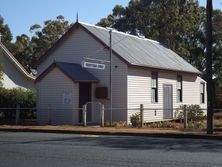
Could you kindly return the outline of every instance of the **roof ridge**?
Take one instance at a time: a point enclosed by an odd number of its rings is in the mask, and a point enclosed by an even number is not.
[[[109,29],[112,29],[112,32],[117,33],[128,36],[139,39],[139,40],[143,40],[148,41],[155,43],[160,44],[158,41],[150,39],[145,37],[146,38],[142,38],[138,36],[130,34],[125,32],[119,31],[117,29],[111,28]],[[77,22],[84,25],[85,23],[85,25],[97,28],[102,29],[108,32],[109,30],[107,28],[91,24],[83,22]]]

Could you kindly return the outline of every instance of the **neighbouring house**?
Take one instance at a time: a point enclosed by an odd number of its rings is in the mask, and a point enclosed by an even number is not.
[[[80,22],[76,22],[40,59],[37,67],[38,75],[35,82],[37,91],[37,118],[39,124],[76,124],[82,121],[80,108],[86,103],[90,101],[95,102],[100,102],[105,105],[105,120],[108,121],[112,118],[113,121],[125,121],[130,124],[130,118],[132,114],[138,112],[140,104],[144,104],[144,121],[149,122],[175,118],[176,112],[176,108],[183,104],[198,104],[202,108],[206,108],[207,99],[206,94],[206,82],[201,77],[201,72],[183,59],[173,51],[165,47],[156,41],[131,35],[113,30],[108,29]],[[96,111],[95,107],[91,106],[87,111],[87,120],[90,122],[97,122],[99,115]],[[110,111],[110,62],[110,32],[112,39],[112,61],[111,66],[112,86],[112,114]],[[83,68],[82,63],[87,68]]]
[[[3,80],[1,81],[3,85],[3,87],[9,89],[16,88],[35,89],[34,83],[35,77],[27,72],[24,68],[16,59],[10,52],[3,44],[0,40],[0,63],[2,67],[3,65]]]

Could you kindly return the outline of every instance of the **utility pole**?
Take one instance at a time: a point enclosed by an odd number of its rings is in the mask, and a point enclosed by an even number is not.
[[[110,44],[110,126],[112,126],[112,29],[110,29],[109,32],[110,38],[110,42],[109,40]]]
[[[206,64],[207,76],[207,96],[208,100],[207,105],[207,134],[213,134],[213,90],[212,73],[212,11],[213,9],[212,0],[207,0],[207,36],[207,60]]]

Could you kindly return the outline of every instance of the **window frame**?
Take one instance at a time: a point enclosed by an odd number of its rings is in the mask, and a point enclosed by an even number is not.
[[[202,82],[200,84],[200,104],[205,104],[205,84],[206,83]],[[201,89],[202,89],[202,90],[201,91]]]
[[[177,92],[177,103],[182,103],[183,101],[183,76],[181,75],[177,75],[177,88],[176,86]],[[181,84],[180,86],[180,90],[178,87],[179,87],[179,84]],[[178,94],[180,91],[180,96],[178,96]]]
[[[151,72],[151,103],[158,103],[158,73],[156,72]],[[153,80],[154,78],[156,82],[155,87],[153,87]],[[153,89],[155,93],[154,94],[156,96],[153,97]],[[153,77],[154,75],[155,77],[156,78]]]

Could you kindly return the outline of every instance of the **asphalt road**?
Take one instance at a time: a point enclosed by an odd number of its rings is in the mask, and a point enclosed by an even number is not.
[[[188,167],[222,167],[222,141],[216,140],[184,139],[153,138],[147,137],[111,136],[80,135],[62,134],[32,133],[24,133],[0,132],[0,167],[23,167],[27,166],[32,167],[62,167],[75,166],[92,167],[96,166],[100,167],[111,166],[132,166],[134,167],[138,166],[153,167],[179,167],[183,166]]]

